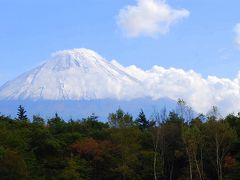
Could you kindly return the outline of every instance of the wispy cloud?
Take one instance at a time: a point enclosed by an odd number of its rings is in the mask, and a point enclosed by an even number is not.
[[[130,37],[137,37],[142,35],[145,36],[154,36],[158,34],[163,34],[167,33],[172,25],[177,22],[183,18],[187,17],[191,14],[188,10],[184,9],[175,9],[168,5],[165,0],[138,0],[136,5],[129,5],[121,9],[117,17],[117,23],[126,35]]]
[[[237,23],[234,28],[234,30],[236,34],[235,38],[235,42],[238,48],[240,49],[240,23]]]

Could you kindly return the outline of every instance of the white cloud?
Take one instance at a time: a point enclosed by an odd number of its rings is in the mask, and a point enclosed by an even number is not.
[[[151,69],[146,71],[136,67],[137,66],[130,66],[125,68],[125,72],[126,71],[133,76],[141,81],[144,86],[146,92],[145,96],[149,96],[155,99],[166,97],[176,100],[180,98],[184,99],[195,111],[206,113],[210,110],[212,106],[218,106],[222,114],[226,115],[227,113],[238,112],[240,111],[240,74],[233,80],[224,78],[220,78],[213,76],[208,76],[207,78],[203,78],[200,74],[197,73],[192,70],[188,71],[185,71],[181,69],[171,68],[167,69],[159,66],[155,66]]]
[[[170,6],[163,0],[138,0],[137,5],[130,5],[120,10],[119,14],[117,18],[117,23],[128,36],[132,37],[136,37],[141,35],[148,36],[153,36],[157,34],[163,34],[169,31],[170,26],[178,21],[183,18],[189,16],[190,12],[185,9],[175,9]]]
[[[234,29],[235,33],[236,33],[235,42],[239,49],[240,47],[240,23],[236,24],[236,25]]]

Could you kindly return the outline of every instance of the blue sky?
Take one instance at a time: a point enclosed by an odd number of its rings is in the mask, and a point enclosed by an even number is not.
[[[220,1],[214,0],[170,0],[163,2],[173,9],[188,11],[189,14],[173,23],[164,33],[160,32],[156,32],[151,34],[139,34],[135,36],[130,36],[119,23],[119,14],[120,10],[129,5],[138,6],[136,0],[66,0],[20,0],[0,0],[0,85],[6,81],[36,66],[50,57],[51,53],[59,50],[84,47],[89,48],[97,52],[109,60],[115,59],[125,66],[134,64],[143,69],[148,69],[155,65],[159,65],[166,68],[173,67],[188,70],[192,69],[206,77],[209,75],[215,75],[219,77],[224,77],[232,79],[236,77],[240,66],[240,50],[235,43],[236,35],[234,28],[240,21],[240,15],[239,10],[240,4],[239,0]]]

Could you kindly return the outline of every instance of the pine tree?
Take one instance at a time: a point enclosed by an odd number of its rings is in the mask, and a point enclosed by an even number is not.
[[[147,120],[147,119],[142,109],[141,110],[135,122],[141,130],[146,129],[150,127],[154,126],[155,123],[151,121]]]
[[[29,120],[28,119],[28,118],[26,114],[26,111],[23,106],[20,105],[18,108],[18,113],[17,114],[18,118],[16,119],[23,121]]]

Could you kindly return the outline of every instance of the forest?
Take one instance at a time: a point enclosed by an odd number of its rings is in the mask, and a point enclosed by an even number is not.
[[[119,108],[114,112],[109,114],[108,121],[104,122],[94,115],[78,120],[64,120],[56,113],[51,119],[44,119],[38,115],[28,118],[26,109],[20,105],[17,111],[17,117],[13,118],[0,114],[0,180],[7,180],[86,180],[204,180],[237,180],[240,176],[240,114],[230,114],[224,117],[219,114],[217,107],[213,107],[207,114],[196,114],[183,100],[179,100],[176,109],[169,112],[164,108],[160,110],[153,110],[152,116],[146,117],[143,110],[141,109],[137,118]]]

